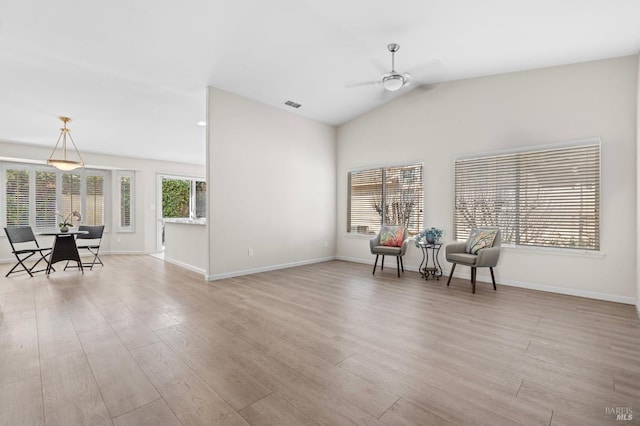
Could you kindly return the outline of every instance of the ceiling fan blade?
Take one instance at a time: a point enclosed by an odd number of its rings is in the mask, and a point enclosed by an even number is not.
[[[346,89],[347,88],[351,88],[369,86],[380,85],[380,81],[367,81],[369,82],[349,83],[345,84]]]

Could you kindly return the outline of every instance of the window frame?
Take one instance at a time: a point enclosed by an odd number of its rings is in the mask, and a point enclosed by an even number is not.
[[[385,170],[392,169],[397,169],[407,167],[420,167],[421,175],[420,179],[421,195],[417,215],[419,222],[416,226],[417,231],[407,230],[410,236],[414,235],[423,230],[424,225],[425,175],[424,171],[425,167],[423,161],[415,161],[397,164],[388,164],[347,170],[347,199],[346,222],[346,235],[370,237],[378,232],[358,232],[352,229],[356,226],[351,224],[352,210],[352,174],[367,171],[372,172],[377,170],[381,171],[382,186],[381,191],[382,202],[384,202],[387,193],[384,180],[385,178]],[[384,216],[380,213],[380,228],[384,225]]]
[[[159,211],[158,216],[160,220],[169,219],[186,219],[191,220],[206,219],[208,214],[206,210],[206,198],[205,201],[205,216],[197,217],[196,200],[197,195],[196,192],[197,183],[202,182],[207,186],[206,190],[208,191],[208,186],[206,178],[192,176],[165,174],[158,174],[158,199]],[[163,190],[162,185],[164,179],[171,180],[187,181],[189,185],[189,201],[188,216],[184,217],[170,218],[172,217],[167,218],[163,217],[163,208],[162,204]]]
[[[514,236],[513,241],[504,242],[504,231],[502,244],[506,247],[528,250],[540,250],[578,254],[601,254],[602,200],[602,146],[600,138],[584,139],[559,143],[525,147],[508,150],[493,151],[485,153],[462,156],[454,158],[453,165],[454,174],[453,183],[454,187],[453,196],[453,236],[458,240],[464,240],[468,230],[459,228],[464,224],[458,222],[458,189],[459,183],[457,173],[457,165],[459,161],[479,159],[496,159],[500,157],[533,154],[542,154],[550,151],[576,148],[580,148],[597,150],[597,165],[590,168],[596,170],[597,176],[591,176],[592,181],[597,187],[593,190],[596,198],[594,216],[595,226],[591,227],[595,235],[595,242],[590,246],[579,246],[573,247],[566,244],[562,244],[562,240],[557,240],[559,244],[527,243],[520,243],[522,236],[518,234]],[[517,222],[512,231],[521,234],[520,223],[522,217],[519,212],[522,205],[517,203],[522,186],[522,182],[519,178],[515,178],[513,205],[516,211],[513,215],[513,219]],[[479,223],[475,226],[500,226],[500,223]],[[565,157],[559,160],[566,160],[570,159],[571,154],[568,150]],[[542,164],[529,161],[526,166]],[[571,230],[570,225],[565,231],[569,235]],[[565,203],[571,198],[567,197],[561,200]],[[539,222],[533,225],[539,227]],[[580,220],[576,218],[573,223]],[[565,181],[567,186],[570,181]],[[548,172],[544,176],[550,176]],[[577,185],[577,181],[571,185]]]

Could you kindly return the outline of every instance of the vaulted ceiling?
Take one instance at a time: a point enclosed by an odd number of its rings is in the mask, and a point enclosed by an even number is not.
[[[58,135],[58,115],[73,117],[70,129],[82,151],[94,152],[204,164],[206,128],[195,124],[206,119],[206,86],[210,85],[323,122],[339,125],[414,88],[437,82],[635,54],[640,50],[640,0],[451,0],[397,0],[393,2],[374,0],[245,0],[123,1],[98,2],[74,0],[0,0],[0,140],[52,147]],[[412,85],[389,96],[379,85],[359,85],[378,80],[390,69],[390,55],[386,47],[391,41],[402,45],[396,57],[396,69],[413,75]],[[297,111],[283,104],[288,99],[303,105]]]

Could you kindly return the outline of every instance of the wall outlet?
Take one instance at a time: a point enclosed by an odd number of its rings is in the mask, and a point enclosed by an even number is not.
[[[253,256],[254,254],[254,253],[253,249],[249,248],[251,249],[248,249],[248,256]]]

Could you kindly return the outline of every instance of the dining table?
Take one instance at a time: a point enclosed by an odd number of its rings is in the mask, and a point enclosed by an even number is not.
[[[46,271],[47,276],[50,274],[53,264],[60,261],[75,261],[81,272],[84,273],[81,259],[77,248],[75,236],[79,234],[88,234],[88,231],[82,231],[74,229],[70,229],[66,232],[62,232],[59,230],[44,231],[39,233],[39,235],[55,237]]]

